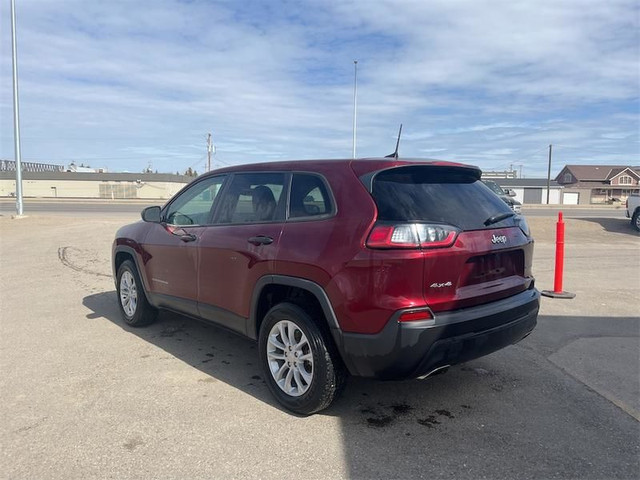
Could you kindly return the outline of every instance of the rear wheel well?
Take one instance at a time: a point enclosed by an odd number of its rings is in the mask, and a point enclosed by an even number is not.
[[[256,339],[259,333],[261,324],[268,311],[274,306],[280,303],[285,302],[292,303],[304,309],[325,332],[328,333],[328,324],[321,305],[316,296],[309,291],[299,287],[277,284],[269,284],[263,288],[257,303],[256,314]]]

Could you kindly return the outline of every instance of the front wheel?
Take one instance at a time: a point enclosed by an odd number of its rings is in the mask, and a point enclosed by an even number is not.
[[[328,407],[339,394],[344,383],[346,375],[340,359],[331,341],[305,310],[294,304],[282,303],[273,307],[266,315],[260,329],[259,340],[259,355],[269,389],[281,404],[291,411],[304,415],[310,415]]]
[[[158,311],[150,305],[145,295],[140,278],[134,263],[130,260],[126,260],[120,266],[117,273],[117,291],[119,308],[126,323],[131,326],[138,327],[145,326],[155,321]]]

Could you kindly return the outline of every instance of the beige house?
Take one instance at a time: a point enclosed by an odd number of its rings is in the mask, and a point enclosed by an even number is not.
[[[640,191],[640,167],[634,166],[587,165],[566,165],[554,180],[563,187],[561,203],[566,204],[601,204],[625,202],[629,195]]]

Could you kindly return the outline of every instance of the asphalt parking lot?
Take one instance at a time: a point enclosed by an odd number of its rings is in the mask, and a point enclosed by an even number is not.
[[[0,475],[4,478],[279,478],[638,478],[640,474],[640,321],[638,305],[640,286],[640,239],[624,217],[569,219],[567,229],[565,289],[578,295],[572,300],[543,299],[538,328],[519,344],[424,381],[385,382],[351,379],[342,397],[329,410],[308,418],[295,417],[276,406],[263,381],[254,344],[222,330],[169,313],[162,313],[158,323],[144,329],[129,329],[119,318],[110,265],[110,245],[117,227],[139,218],[134,212],[102,217],[87,212],[74,217],[34,216],[16,220],[0,215],[0,429]],[[553,287],[555,219],[534,216],[529,220],[536,240],[534,270],[540,290]]]

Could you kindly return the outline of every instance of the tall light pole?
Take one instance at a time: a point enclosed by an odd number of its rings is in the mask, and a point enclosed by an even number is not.
[[[207,140],[207,156],[208,160],[207,167],[207,171],[211,171],[211,155],[213,151],[211,133],[208,133]]]
[[[548,164],[547,186],[547,188],[546,203],[549,204],[550,196],[550,174],[551,170],[552,152],[552,146],[550,143],[549,147]]]
[[[18,216],[23,216],[22,181],[20,141],[19,120],[18,89],[17,62],[16,27],[15,10],[15,0],[11,0],[11,18],[12,40],[12,53],[13,75],[13,99],[14,121],[14,137],[15,151],[16,173],[16,210]]]
[[[352,158],[356,159],[356,139],[357,117],[357,67],[358,61],[354,59],[354,89],[353,112],[353,141],[352,154]]]

